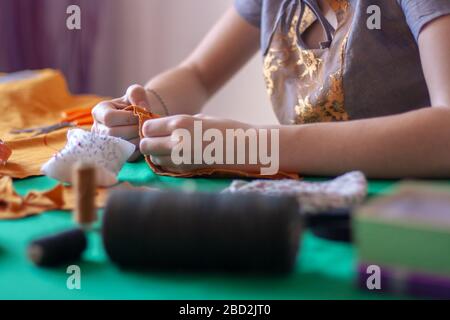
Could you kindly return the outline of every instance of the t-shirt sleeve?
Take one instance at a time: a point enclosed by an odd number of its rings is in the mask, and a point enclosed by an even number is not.
[[[262,4],[262,0],[235,0],[234,5],[238,13],[247,21],[258,28],[261,27]]]
[[[417,41],[422,30],[427,24],[440,17],[450,14],[450,0],[398,0],[400,5],[404,12],[409,26],[416,40]]]

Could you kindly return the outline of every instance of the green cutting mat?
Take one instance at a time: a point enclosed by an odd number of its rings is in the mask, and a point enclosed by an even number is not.
[[[26,245],[33,239],[73,227],[70,214],[62,211],[54,211],[38,216],[16,221],[0,221],[0,299],[199,299],[355,299],[388,298],[384,295],[376,295],[359,291],[355,286],[355,251],[352,245],[322,240],[308,233],[304,235],[295,271],[292,275],[284,277],[250,276],[222,274],[200,274],[146,273],[126,272],[109,263],[102,248],[100,237],[96,234],[90,235],[89,249],[80,265],[81,271],[81,290],[70,290],[66,288],[67,275],[65,268],[53,269],[42,269],[34,267],[25,257]],[[205,191],[219,191],[229,185],[230,180],[216,179],[180,179],[155,176],[148,168],[144,161],[133,164],[127,164],[120,173],[120,180],[130,182],[136,185],[145,185],[166,188],[181,188]],[[22,195],[32,189],[44,190],[55,186],[56,182],[44,177],[39,177],[16,181],[15,186]],[[372,196],[390,192],[394,182],[382,181],[371,181],[370,192]]]

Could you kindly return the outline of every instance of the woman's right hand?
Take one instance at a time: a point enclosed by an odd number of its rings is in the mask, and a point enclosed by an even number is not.
[[[95,106],[92,112],[94,120],[94,124],[92,128],[92,132],[121,138],[130,142],[136,146],[136,152],[130,157],[129,161],[136,161],[141,155],[139,148],[140,140],[138,118],[128,111],[122,110],[130,105],[136,105],[145,108],[149,110],[150,106],[147,89],[139,85],[133,85],[128,88],[126,93],[123,97],[107,101],[101,102]]]

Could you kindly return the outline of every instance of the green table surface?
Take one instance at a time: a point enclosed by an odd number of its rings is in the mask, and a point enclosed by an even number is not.
[[[393,298],[389,296],[360,291],[355,287],[356,265],[356,254],[354,245],[322,240],[307,232],[303,237],[295,271],[291,275],[282,277],[219,274],[161,273],[143,273],[124,271],[109,262],[103,250],[100,236],[96,234],[89,235],[89,248],[79,265],[81,269],[81,290],[69,290],[66,285],[67,277],[66,268],[50,269],[37,268],[26,259],[25,251],[28,243],[33,239],[73,227],[73,223],[69,212],[53,211],[41,215],[15,221],[0,221],[0,299],[194,299],[367,299]],[[135,185],[143,185],[164,188],[176,188],[205,191],[220,191],[230,184],[230,180],[218,179],[181,179],[155,176],[148,168],[144,161],[132,164],[126,164],[120,173],[120,180],[130,182]],[[19,193],[23,194],[33,189],[44,190],[55,186],[57,182],[45,177],[37,177],[15,181],[15,186]],[[395,183],[394,181],[370,181],[370,195],[374,196],[389,193]]]

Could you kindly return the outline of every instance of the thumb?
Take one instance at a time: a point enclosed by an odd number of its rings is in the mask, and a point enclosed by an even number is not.
[[[148,100],[147,93],[147,92],[143,86],[139,85],[136,84],[131,86],[127,89],[126,96],[127,100],[132,104],[135,105],[149,109],[150,107]]]

